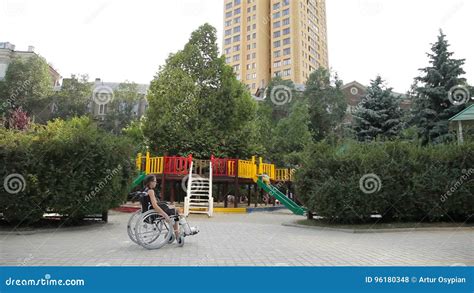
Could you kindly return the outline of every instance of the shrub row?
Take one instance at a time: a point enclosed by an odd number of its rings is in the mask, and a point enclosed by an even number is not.
[[[45,126],[35,126],[28,131],[24,132],[0,129],[0,176],[3,185],[0,191],[0,211],[8,222],[15,222],[32,223],[38,221],[47,212],[55,212],[74,220],[82,219],[86,215],[103,213],[110,208],[118,205],[126,199],[128,188],[134,174],[132,144],[126,140],[104,132],[96,127],[94,123],[87,118],[75,118],[68,121],[58,120],[49,123]]]
[[[381,143],[377,142],[365,143],[348,142],[344,144],[333,144],[325,142],[312,145],[306,152],[303,166],[296,173],[296,185],[299,196],[310,210],[329,221],[340,223],[361,223],[374,221],[374,215],[383,216],[378,221],[390,222],[397,221],[466,221],[471,219],[474,211],[474,142],[468,142],[463,145],[441,145],[422,147],[409,142],[396,141]],[[368,178],[364,184],[362,178]]]

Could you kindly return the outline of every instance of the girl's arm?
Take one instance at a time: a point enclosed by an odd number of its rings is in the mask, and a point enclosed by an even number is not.
[[[169,216],[164,212],[164,210],[159,207],[155,196],[155,192],[153,190],[149,190],[148,193],[148,194],[150,198],[151,203],[155,211],[162,216],[168,221],[170,220]]]

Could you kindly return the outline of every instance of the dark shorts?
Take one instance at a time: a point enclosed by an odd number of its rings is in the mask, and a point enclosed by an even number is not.
[[[169,208],[168,204],[164,203],[160,203],[158,204],[161,209],[169,216],[173,216],[177,215],[177,213],[176,209],[172,208]]]

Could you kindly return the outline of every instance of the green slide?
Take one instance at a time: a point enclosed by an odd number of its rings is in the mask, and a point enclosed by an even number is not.
[[[141,172],[139,175],[139,176],[136,177],[132,183],[131,189],[133,190],[135,188],[140,185],[143,180],[144,180],[146,176],[145,172]]]
[[[305,215],[306,211],[304,208],[298,205],[292,200],[287,197],[275,187],[270,184],[266,184],[260,177],[257,181],[257,185],[263,189],[270,195],[274,197],[295,214],[298,215]]]

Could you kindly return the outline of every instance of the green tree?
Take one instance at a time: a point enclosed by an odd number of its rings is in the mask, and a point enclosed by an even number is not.
[[[171,55],[159,70],[151,84],[148,95],[149,107],[144,128],[145,136],[149,139],[152,149],[162,153],[167,152],[171,155],[184,155],[192,153],[196,156],[208,157],[212,154],[219,156],[235,156],[244,157],[252,155],[259,149],[255,118],[256,106],[245,86],[237,80],[231,67],[226,65],[223,57],[219,57],[217,44],[216,29],[209,24],[205,24],[192,33],[191,37],[183,50]]]
[[[308,102],[309,108],[309,112],[311,123],[310,127],[313,134],[313,138],[318,141],[323,139],[333,132],[342,123],[347,107],[347,102],[341,89],[342,85],[342,81],[338,79],[337,74],[333,80],[331,80],[331,73],[326,69],[320,68],[310,74],[306,84],[306,89],[303,95]]]
[[[110,131],[115,134],[120,134],[125,127],[131,124],[131,122],[138,119],[138,114],[135,110],[141,99],[138,86],[136,83],[126,81],[126,82],[119,84],[118,88],[114,92],[114,97],[107,105],[108,109],[103,126],[106,130]]]
[[[53,117],[67,119],[74,117],[85,116],[88,112],[88,106],[90,102],[92,94],[92,83],[88,82],[89,76],[84,74],[79,76],[71,75],[71,78],[65,79],[63,80],[61,90],[52,96],[52,100],[54,104],[54,110]]]
[[[453,59],[453,52],[448,51],[449,45],[445,35],[441,30],[437,40],[431,47],[431,53],[427,53],[430,65],[420,70],[422,74],[415,78],[414,90],[416,94],[414,98],[413,117],[412,121],[418,130],[418,134],[423,144],[431,143],[439,143],[454,140],[456,135],[449,132],[449,118],[450,118],[465,108],[465,104],[458,105],[450,101],[450,92],[455,86],[462,85],[466,85],[466,79],[459,77],[465,73],[462,67],[464,63],[464,59]]]
[[[48,103],[48,99],[52,92],[52,81],[49,66],[44,58],[37,55],[26,58],[18,57],[13,58],[7,69],[5,77],[5,90],[7,97],[9,106],[12,108],[21,107],[25,110],[32,116],[41,116],[41,115]]]
[[[270,151],[271,155],[270,159],[279,166],[287,165],[288,166],[293,166],[300,163],[300,155],[308,144],[312,143],[312,135],[310,129],[310,117],[307,103],[303,101],[296,101],[293,105],[289,116],[280,120],[274,132],[275,134],[272,140],[272,146]]]
[[[354,121],[353,123],[357,138],[361,141],[368,141],[380,137],[391,139],[397,137],[403,128],[402,117],[403,119],[403,114],[400,108],[400,98],[395,96],[392,92],[392,88],[387,88],[380,76],[377,76],[371,83],[367,89],[367,93],[357,108],[354,114]]]
[[[294,83],[290,80],[284,80],[280,77],[275,77],[270,81],[266,90],[265,99],[263,104],[266,108],[271,109],[271,122],[276,125],[278,121],[289,116],[293,103],[296,99],[296,94],[295,87]]]

